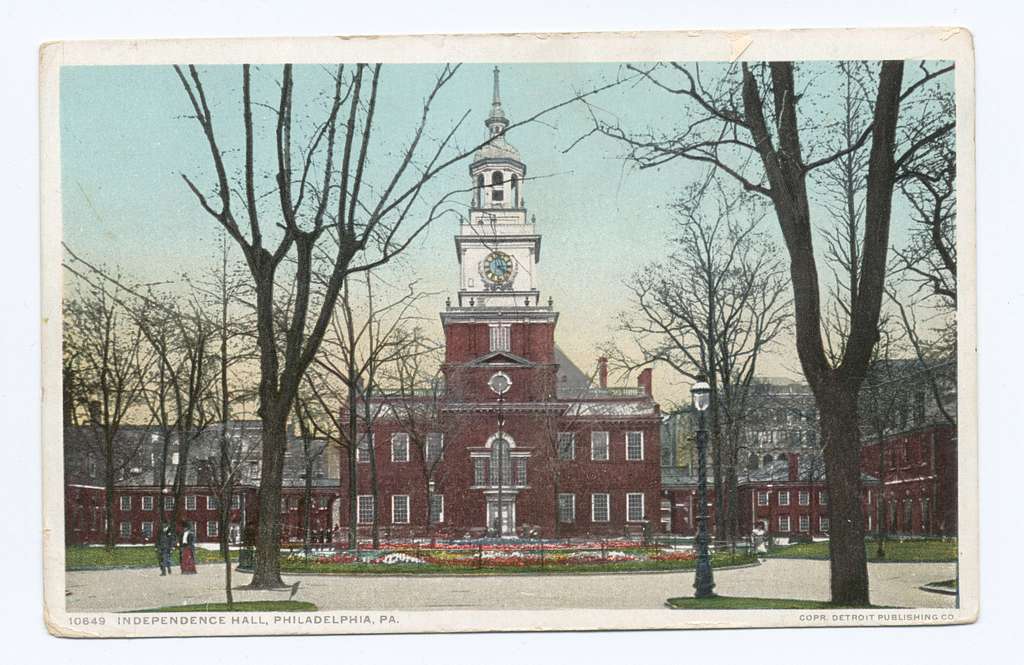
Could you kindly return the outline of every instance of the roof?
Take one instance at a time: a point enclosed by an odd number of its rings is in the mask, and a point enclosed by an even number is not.
[[[760,468],[747,471],[737,479],[740,485],[789,482],[789,464],[787,460],[777,460]],[[817,455],[800,455],[798,463],[797,480],[792,482],[822,482],[826,480],[823,460]],[[698,484],[696,474],[688,467],[661,467],[662,486],[689,486]],[[861,472],[861,483],[874,485],[879,483],[877,477]],[[713,479],[709,473],[708,482],[709,486],[713,486]]]
[[[580,396],[581,393],[585,393],[591,386],[591,380],[556,344],[554,351],[555,361],[558,365],[557,380],[557,396],[562,399],[568,399]]]

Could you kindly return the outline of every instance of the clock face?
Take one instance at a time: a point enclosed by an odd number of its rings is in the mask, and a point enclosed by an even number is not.
[[[508,255],[499,251],[493,251],[482,261],[481,270],[484,277],[491,282],[495,284],[502,284],[507,282],[512,278],[514,268],[513,259]]]

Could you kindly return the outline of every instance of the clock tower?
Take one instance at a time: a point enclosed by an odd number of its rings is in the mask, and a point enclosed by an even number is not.
[[[505,135],[509,122],[502,107],[499,84],[499,69],[495,66],[491,112],[485,122],[491,140],[476,153],[469,167],[473,193],[469,217],[462,220],[455,242],[460,269],[458,307],[530,307],[539,304],[537,265],[539,261],[540,241],[533,218],[528,218],[524,200],[524,184],[526,169],[518,150],[506,141]]]

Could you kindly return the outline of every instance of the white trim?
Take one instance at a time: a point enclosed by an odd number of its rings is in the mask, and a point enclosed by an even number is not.
[[[590,457],[591,461],[610,461],[610,433],[607,431],[591,431],[591,453]],[[604,438],[603,444],[604,448],[604,457],[602,458],[595,457],[595,435],[600,435],[603,434]]]
[[[591,492],[591,523],[606,523],[610,522],[611,504],[611,494],[607,492]],[[595,498],[598,496],[604,496],[606,499],[606,514],[603,520],[596,519],[595,502]]]
[[[790,516],[787,514],[778,516],[778,531],[782,533],[787,533],[791,532],[791,521]],[[785,520],[785,528],[782,527],[783,520]]]
[[[431,492],[428,496],[428,502],[430,502],[429,509],[433,516],[433,506],[432,499],[440,499],[440,509],[438,513],[437,519],[432,520],[434,524],[440,524],[444,523],[444,496],[443,494]]]
[[[646,516],[645,505],[645,495],[641,492],[628,492],[626,495],[626,522],[636,523],[643,522]],[[630,509],[630,498],[640,496],[640,515],[639,519],[631,519],[629,515]]]
[[[798,516],[798,532],[803,533],[809,532],[811,525],[810,516],[807,514],[802,514]],[[806,528],[804,524],[806,520]]]
[[[574,524],[576,521],[576,503],[575,499],[576,497],[575,493],[558,493],[558,513],[557,518],[560,524]],[[570,507],[571,505],[571,520],[562,520],[562,497],[569,497],[571,500]]]
[[[357,520],[357,524],[372,524],[374,520],[373,519],[376,515],[376,507],[373,495],[357,495],[357,512],[356,516]],[[362,520],[362,510],[364,501],[369,501],[372,507],[372,514],[370,520]]]
[[[490,449],[494,441],[498,440],[500,438],[508,444],[510,452],[516,447],[515,441],[508,433],[503,431],[500,435],[496,432],[488,438],[485,444],[485,448]]]
[[[216,520],[208,520],[206,524],[206,533],[207,537],[212,538],[219,537],[219,522]]]
[[[789,490],[779,490],[777,493],[777,502],[779,506],[790,506],[790,494]],[[785,501],[783,501],[783,497],[785,497]]]
[[[126,512],[131,511],[132,503],[132,499],[131,495],[121,495],[119,498],[119,510],[122,512]]]
[[[644,435],[643,431],[632,430],[625,433],[625,457],[626,461],[644,461]],[[631,434],[638,434],[640,439],[639,454],[639,458],[630,457],[630,445],[629,438]]]
[[[391,462],[396,463],[407,463],[410,457],[410,453],[409,449],[410,445],[410,435],[406,432],[396,432],[391,435],[390,443],[391,445]],[[401,437],[404,437],[404,459],[398,459],[396,456],[396,439],[401,440]]]
[[[411,504],[409,495],[391,495],[391,520],[392,524],[409,524],[411,516]],[[396,517],[398,499],[404,499],[405,503],[405,520],[399,521]]]
[[[154,499],[152,495],[143,495],[141,498],[141,510],[144,512],[152,512],[154,509]]]

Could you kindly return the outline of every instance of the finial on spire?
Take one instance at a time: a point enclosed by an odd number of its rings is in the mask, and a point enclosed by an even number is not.
[[[488,118],[484,124],[489,128],[492,135],[499,134],[509,123],[501,106],[500,89],[500,71],[498,66],[495,66],[493,72],[493,89],[492,108]]]

